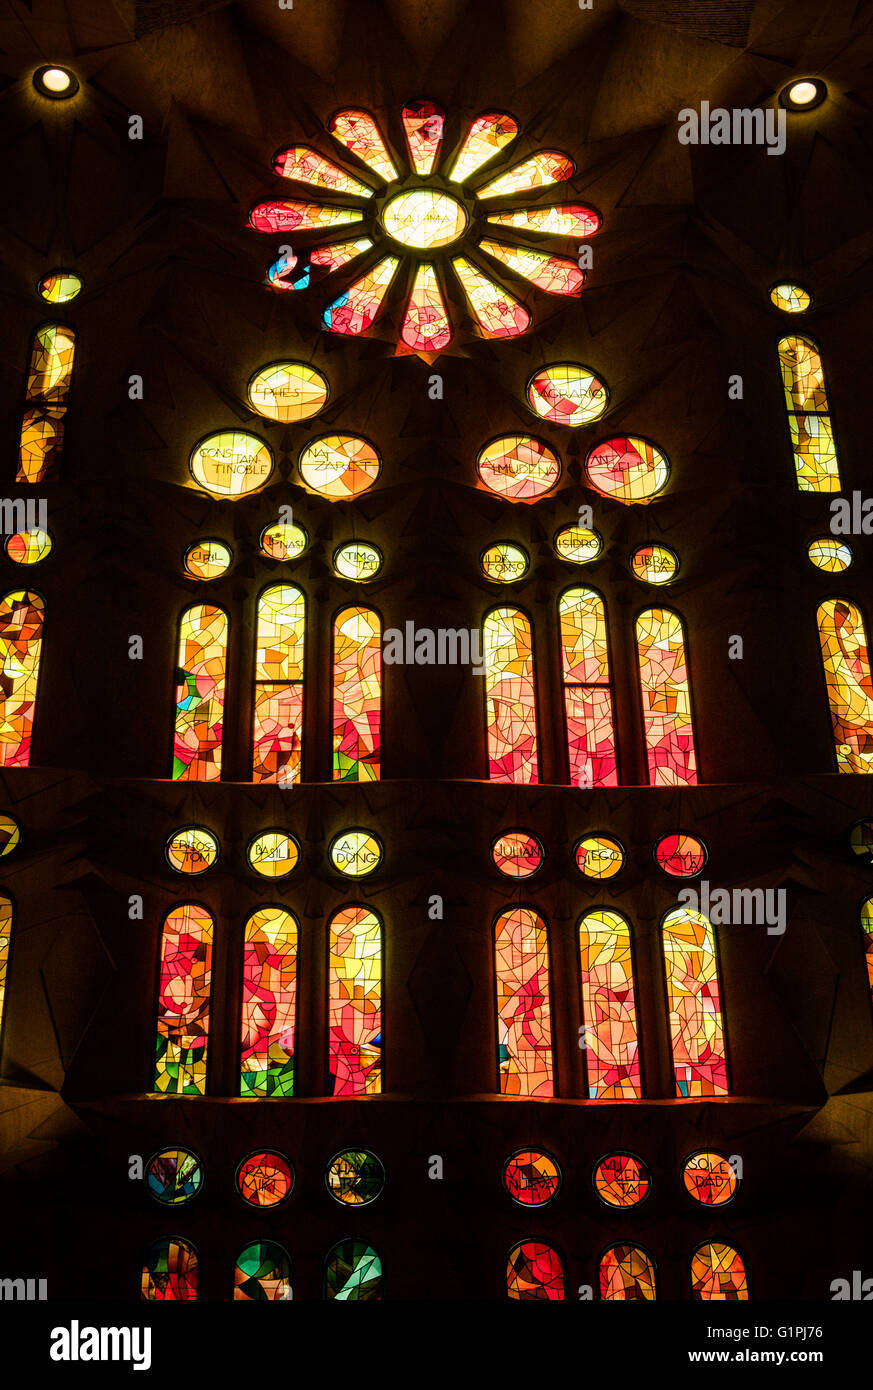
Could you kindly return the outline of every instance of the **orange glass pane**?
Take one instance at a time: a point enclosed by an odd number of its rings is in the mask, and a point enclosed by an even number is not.
[[[372,324],[378,314],[400,262],[397,258],[390,256],[384,258],[374,267],[354,283],[324,310],[323,320],[329,330],[345,335],[357,335],[366,331]]]
[[[314,187],[340,193],[369,198],[374,191],[310,147],[303,145],[294,145],[279,151],[273,162],[274,171],[282,177]]]
[[[536,912],[526,908],[515,908],[501,913],[495,924],[495,963],[498,1029],[498,1060],[501,1094],[547,1097],[553,1095],[553,1080],[548,935],[546,923]]]
[[[518,130],[517,122],[508,114],[496,112],[482,114],[474,120],[448,177],[451,182],[462,182],[467,179],[514,139]]]
[[[340,142],[386,181],[390,182],[398,178],[398,173],[389,155],[375,121],[369,113],[354,108],[338,112],[329,123],[329,132]]]
[[[221,770],[228,619],[221,609],[208,605],[196,605],[183,613],[180,626],[173,766],[173,780],[219,781]]]
[[[572,177],[576,167],[569,157],[557,151],[540,151],[495,179],[477,192],[477,197],[481,199],[531,191]]]
[[[543,441],[528,435],[517,434],[502,436],[481,449],[477,465],[481,480],[489,490],[512,501],[532,502],[555,486],[561,474],[561,466],[557,457]]]
[[[600,217],[594,210],[582,205],[569,204],[546,208],[536,207],[510,212],[490,214],[487,219],[490,224],[511,227],[539,234],[564,236],[579,239],[586,238],[596,233],[602,223]]]
[[[465,257],[456,257],[452,262],[465,294],[471,312],[485,337],[492,338],[507,338],[524,333],[530,325],[530,315],[521,303],[508,292],[478,269]]]
[[[444,302],[440,290],[434,266],[424,262],[417,270],[401,332],[401,340],[415,351],[441,351],[451,340],[452,332]]]
[[[0,601],[0,767],[28,767],[30,762],[32,736],[38,685],[45,606],[41,595],[27,590],[17,590],[6,594]]]
[[[427,175],[432,171],[435,165],[443,135],[445,115],[442,109],[430,101],[422,101],[403,108],[402,120],[408,146],[414,169],[419,175]]]
[[[334,627],[333,681],[333,781],[376,781],[380,775],[382,654],[381,639],[381,622],[374,610],[352,606],[338,613]]]
[[[536,700],[531,625],[525,614],[512,608],[499,608],[486,615],[483,624],[483,647],[489,780],[497,782],[533,784],[538,783]]]
[[[480,242],[479,249],[492,256],[502,264],[547,293],[558,295],[575,295],[581,292],[584,274],[575,262],[565,258],[553,256],[528,248],[520,248],[485,239]]]

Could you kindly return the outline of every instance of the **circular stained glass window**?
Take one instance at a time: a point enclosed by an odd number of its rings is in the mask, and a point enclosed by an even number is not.
[[[371,1152],[364,1150],[344,1150],[335,1155],[328,1164],[325,1175],[327,1189],[335,1200],[346,1206],[364,1206],[375,1200],[384,1189],[385,1173],[381,1161]]]
[[[35,530],[16,533],[8,537],[5,544],[6,553],[13,562],[24,565],[34,565],[45,559],[52,550],[52,541],[48,532],[36,529]]]
[[[544,442],[528,435],[514,434],[499,437],[480,450],[477,464],[479,475],[484,485],[492,492],[511,501],[531,502],[546,493],[555,486],[561,474],[561,466],[557,457]]]
[[[189,547],[184,556],[184,567],[189,576],[198,580],[207,581],[220,577],[227,572],[232,562],[232,550],[222,541],[205,539],[196,542]]]
[[[629,436],[609,439],[594,447],[586,459],[586,469],[591,485],[603,494],[625,504],[646,503],[663,490],[669,478],[670,466],[666,457],[656,445],[640,437]]]
[[[277,830],[270,830],[262,833],[250,842],[247,852],[248,861],[252,869],[262,876],[274,878],[284,877],[294,869],[299,859],[299,846],[294,838],[287,833]]]
[[[277,523],[264,528],[260,537],[260,552],[271,559],[279,561],[292,561],[304,553],[309,543],[308,534],[303,528],[295,524]]]
[[[599,1197],[608,1207],[625,1208],[636,1206],[644,1200],[650,1188],[650,1176],[646,1164],[639,1157],[627,1152],[614,1152],[603,1157],[593,1169],[593,1183]]]
[[[377,837],[370,832],[359,829],[351,829],[336,836],[330,844],[329,855],[332,864],[340,872],[349,877],[359,878],[374,872],[382,861],[382,846]]]
[[[253,376],[248,386],[248,396],[253,409],[264,417],[284,423],[291,423],[311,418],[320,411],[328,399],[329,387],[326,378],[314,368],[302,362],[279,362],[263,367]]]
[[[76,298],[83,288],[83,281],[75,272],[64,270],[56,270],[48,274],[39,282],[38,293],[45,301],[52,304],[67,303]]]
[[[679,568],[679,561],[675,552],[670,548],[657,544],[649,544],[640,548],[633,553],[630,560],[631,568],[635,577],[643,582],[655,585],[664,585],[670,583],[677,575]]]
[[[333,562],[336,573],[345,578],[358,582],[362,582],[375,578],[381,569],[383,561],[382,552],[373,544],[362,542],[345,542],[334,553]]]
[[[211,434],[202,440],[191,453],[190,470],[196,481],[211,495],[236,500],[263,487],[268,481],[273,470],[273,456],[267,444],[258,437],[242,431],[224,431]]]
[[[849,568],[853,560],[853,552],[848,544],[831,537],[821,537],[813,540],[808,546],[808,557],[814,566],[825,572],[841,572]]]
[[[361,495],[371,487],[378,477],[381,469],[381,458],[377,450],[366,439],[352,435],[339,434],[322,436],[311,441],[300,455],[299,468],[302,479],[312,490],[330,500],[344,500]]]
[[[557,363],[543,368],[533,376],[528,385],[527,394],[531,409],[540,417],[553,423],[575,427],[597,420],[604,412],[608,403],[608,387],[589,367],[568,363]]]
[[[655,846],[655,859],[661,869],[670,876],[680,878],[692,878],[701,872],[707,861],[707,850],[703,841],[692,835],[680,831],[663,836]]]
[[[179,830],[168,840],[166,848],[166,857],[171,867],[179,873],[196,875],[204,872],[216,862],[219,850],[218,839],[208,830],[199,826],[190,826]]]
[[[197,1155],[185,1148],[166,1148],[153,1155],[148,1162],[145,1175],[148,1191],[155,1200],[164,1205],[178,1206],[194,1198],[203,1186],[204,1174],[201,1162]]]
[[[853,853],[873,864],[873,820],[866,819],[859,821],[852,826],[849,838],[849,842]]]
[[[20,827],[14,818],[3,813],[0,817],[0,858],[13,853],[20,841]]]
[[[561,1170],[556,1160],[545,1152],[524,1149],[516,1152],[506,1162],[503,1173],[504,1186],[512,1200],[523,1207],[542,1206],[554,1199],[561,1187]]]
[[[290,1197],[295,1183],[293,1166],[281,1152],[258,1150],[245,1157],[236,1168],[236,1184],[239,1195],[250,1205],[260,1208],[268,1208],[280,1205]]]
[[[683,1182],[686,1190],[695,1201],[706,1206],[722,1206],[731,1201],[738,1191],[739,1181],[735,1170],[726,1156],[711,1150],[701,1150],[693,1153],[685,1160],[682,1170]]]
[[[579,564],[590,563],[599,557],[603,549],[602,536],[595,530],[572,525],[560,531],[554,538],[554,548],[558,557],[568,562]]]
[[[452,244],[462,236],[467,226],[468,218],[463,205],[454,197],[444,192],[426,188],[416,188],[399,193],[388,202],[382,212],[382,224],[388,235],[405,246],[417,249],[436,249]]]
[[[519,879],[528,877],[535,873],[542,863],[544,855],[543,848],[539,840],[532,834],[522,831],[509,831],[502,834],[493,841],[491,849],[493,861],[500,872],[510,877]]]
[[[523,548],[510,542],[497,542],[482,553],[480,564],[483,572],[487,578],[494,582],[503,583],[511,583],[524,577],[529,567],[529,556]]]
[[[799,284],[791,282],[783,282],[774,286],[770,292],[770,300],[778,309],[791,313],[802,313],[808,310],[811,304],[811,294]]]
[[[587,877],[600,880],[608,879],[616,875],[624,865],[625,859],[624,850],[618,841],[610,837],[602,835],[591,835],[581,838],[575,848],[575,861],[580,872]]]

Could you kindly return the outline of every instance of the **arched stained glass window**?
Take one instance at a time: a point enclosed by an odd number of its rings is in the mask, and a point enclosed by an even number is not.
[[[696,1098],[728,1094],[727,1063],[716,944],[713,926],[703,914],[679,906],[667,913],[663,920],[663,943],[672,1052],[677,1097]]]
[[[254,704],[253,757],[252,780],[256,782],[278,782],[287,785],[299,782],[301,777],[305,619],[305,601],[303,593],[295,586],[275,585],[264,591],[258,602]]]
[[[198,1259],[195,1247],[187,1241],[175,1236],[158,1239],[149,1247],[142,1272],[141,1287],[141,1299],[149,1301],[194,1301],[197,1297]]]
[[[841,486],[836,449],[820,352],[816,343],[808,337],[790,335],[779,340],[778,349],[790,433],[794,454],[798,490],[824,492],[838,492]]]
[[[244,944],[240,1095],[244,1097],[285,1098],[294,1095],[295,1041],[298,924],[292,913],[280,906],[265,906],[256,910],[246,924]]]
[[[360,1096],[380,1093],[382,1088],[382,923],[378,915],[367,906],[353,905],[337,911],[332,917],[329,926],[328,1013],[329,1067],[332,1094],[336,1096]]]
[[[532,909],[518,907],[502,912],[495,924],[495,965],[497,1002],[499,1089],[502,1094],[545,1097],[554,1095],[553,1074],[548,931],[544,919]]]
[[[0,601],[0,753],[0,767],[26,767],[30,765],[32,737],[39,677],[45,607],[41,595],[31,590],[16,590],[6,594]]]
[[[184,612],[180,621],[173,768],[173,780],[219,781],[221,771],[223,718],[225,693],[228,622],[224,610],[210,605],[195,605]]]
[[[493,609],[483,621],[483,646],[487,736],[489,763],[489,779],[496,782],[533,784],[539,781],[537,745],[536,696],[531,624],[527,616],[517,609],[506,607]]]
[[[0,1045],[2,1047],[7,975],[11,950],[11,942],[13,922],[13,904],[11,898],[5,893],[0,892]]]
[[[685,637],[681,617],[670,609],[656,608],[640,613],[636,626],[644,727],[650,785],[696,785],[698,778]]]
[[[208,1039],[209,1035],[213,921],[209,912],[199,905],[186,904],[174,908],[165,919],[161,940],[158,994],[154,1091],[164,1094],[200,1096],[205,1095]]]
[[[336,616],[333,639],[333,780],[350,781],[374,781],[380,779],[382,673],[381,620],[373,609],[350,606]]]
[[[651,1301],[656,1299],[656,1279],[653,1261],[642,1248],[629,1244],[618,1244],[605,1251],[600,1261],[599,1274],[600,1296],[603,1301]]]
[[[548,1242],[537,1240],[524,1240],[515,1245],[508,1253],[506,1271],[507,1294],[510,1299],[521,1300],[563,1300],[565,1296],[565,1282],[563,1264],[559,1253]]]
[[[869,988],[873,1000],[873,897],[868,897],[862,906],[861,913],[861,919]],[[0,935],[3,929],[2,921],[0,921]]]
[[[748,1284],[744,1262],[737,1250],[727,1243],[716,1241],[709,1241],[700,1245],[692,1256],[691,1265],[692,1296],[695,1300],[710,1301],[747,1301],[749,1297]]]
[[[382,1299],[382,1264],[379,1254],[364,1241],[356,1238],[350,1238],[338,1242],[329,1252],[325,1261],[325,1298],[343,1301],[375,1301]]]
[[[844,773],[873,773],[873,687],[864,621],[858,608],[848,600],[828,599],[818,607],[818,623],[823,665],[833,728],[838,771]]]
[[[33,483],[52,480],[57,477],[62,454],[65,417],[69,402],[76,341],[75,331],[70,327],[58,324],[47,324],[38,329],[33,340],[26,387],[25,406],[21,428],[19,461],[16,482]]]
[[[619,913],[602,907],[587,913],[579,922],[579,934],[584,1052],[589,1099],[615,1100],[641,1098],[641,1081],[636,1008],[629,922]]]
[[[262,1240],[247,1245],[240,1253],[235,1263],[233,1301],[290,1301],[292,1297],[292,1278],[291,1261],[286,1250],[280,1245],[272,1241]]]
[[[567,590],[559,599],[559,614],[568,756],[570,780],[573,785],[586,787],[616,785],[618,780],[605,608],[601,595],[592,589],[579,587]]]

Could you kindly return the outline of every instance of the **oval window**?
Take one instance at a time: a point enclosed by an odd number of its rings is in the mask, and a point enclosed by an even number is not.
[[[480,478],[487,489],[508,500],[530,502],[543,495],[555,486],[561,474],[561,466],[557,457],[544,442],[529,435],[516,434],[498,437],[480,451],[477,465]]]
[[[656,445],[640,437],[627,436],[606,440],[594,447],[588,455],[586,469],[591,485],[603,494],[623,503],[646,503],[666,486],[670,472],[669,461]]]
[[[338,434],[322,436],[311,441],[300,455],[299,468],[302,479],[313,491],[331,500],[344,500],[361,495],[371,487],[378,477],[381,469],[381,458],[377,450],[367,440],[353,435]]]
[[[269,447],[258,437],[242,431],[222,431],[208,435],[193,449],[190,460],[190,471],[197,482],[211,495],[236,499],[255,491],[267,483],[273,470],[273,458]]]

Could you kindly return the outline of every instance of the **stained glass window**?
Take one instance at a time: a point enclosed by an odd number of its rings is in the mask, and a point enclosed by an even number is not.
[[[269,558],[281,562],[289,562],[295,560],[304,553],[309,543],[309,537],[304,528],[296,524],[276,523],[267,527],[262,531],[260,539],[260,551]]]
[[[332,1248],[325,1260],[325,1298],[343,1301],[365,1301],[382,1300],[382,1264],[379,1254],[364,1241],[356,1238],[350,1238],[341,1241]]]
[[[648,503],[665,488],[671,472],[668,458],[656,445],[640,437],[617,437],[603,442],[592,449],[586,460],[586,472],[591,486],[604,495],[625,504]]]
[[[873,999],[873,897],[868,897],[862,905],[861,918],[868,982],[871,993]],[[3,930],[3,924],[0,920],[0,934]]]
[[[558,295],[579,295],[585,276],[576,261],[556,255],[549,255],[531,248],[506,245],[490,239],[484,239],[480,244],[480,249],[503,265],[547,293]]]
[[[369,329],[382,308],[385,297],[400,263],[397,257],[389,256],[384,258],[357,280],[324,310],[323,319],[327,329],[345,335],[358,335]]]
[[[561,530],[554,538],[555,553],[562,559],[571,563],[579,564],[590,563],[599,557],[603,549],[602,536],[595,530],[574,526],[570,526]]]
[[[697,1300],[712,1301],[746,1301],[749,1297],[748,1285],[744,1263],[739,1253],[729,1244],[718,1241],[708,1241],[699,1246],[692,1256],[691,1271],[692,1297]]]
[[[333,560],[335,572],[342,577],[357,582],[364,582],[376,577],[381,569],[383,561],[382,554],[378,547],[370,543],[355,541],[342,544],[334,553]]]
[[[235,1181],[238,1193],[248,1205],[258,1208],[270,1208],[283,1204],[290,1196],[294,1187],[295,1177],[292,1165],[285,1155],[272,1150],[256,1150],[241,1161],[237,1168]]]
[[[483,643],[487,738],[490,781],[533,784],[539,781],[537,754],[536,698],[531,626],[526,614],[512,608],[496,608],[486,615],[483,624]]]
[[[2,1043],[7,976],[11,951],[11,943],[13,923],[13,904],[11,898],[5,893],[0,892],[0,1043]]]
[[[783,282],[774,286],[770,292],[771,302],[778,308],[785,312],[796,313],[802,313],[809,309],[811,302],[811,297],[808,291],[799,284],[787,282]]]
[[[705,865],[707,858],[707,850],[705,844],[699,838],[683,832],[675,832],[661,838],[655,848],[655,857],[658,864],[669,876],[681,878],[691,878],[700,873]]]
[[[417,268],[401,331],[401,340],[410,350],[421,353],[437,353],[447,346],[451,338],[451,326],[435,267],[428,263],[423,263]]]
[[[268,482],[273,470],[273,456],[267,444],[256,436],[242,431],[223,431],[211,434],[199,442],[193,450],[189,462],[190,471],[195,480],[206,492],[215,497],[236,500],[261,488]]]
[[[381,737],[381,697],[382,675],[381,619],[374,610],[361,607],[343,609],[336,617],[333,630],[333,781],[374,781],[380,779]]]
[[[518,130],[517,124],[510,114],[490,111],[476,118],[471,125],[448,177],[451,182],[463,182],[514,140]]]
[[[184,612],[180,620],[173,767],[173,780],[218,781],[221,773],[223,718],[225,693],[228,622],[224,610],[210,605],[195,605]]]
[[[574,855],[577,868],[586,877],[598,880],[610,879],[620,872],[625,862],[625,853],[622,844],[612,837],[601,834],[590,834],[581,838],[575,846]]]
[[[620,913],[603,907],[588,911],[579,924],[580,972],[585,1067],[589,1100],[640,1099],[641,1081],[637,1016],[629,923]]]
[[[148,1162],[145,1175],[148,1193],[162,1205],[178,1206],[188,1202],[196,1196],[203,1184],[204,1174],[201,1161],[197,1155],[188,1149],[175,1147],[162,1150],[152,1156]]]
[[[716,1151],[701,1150],[690,1154],[683,1164],[682,1173],[684,1187],[691,1197],[703,1206],[714,1207],[726,1205],[734,1198],[739,1186],[739,1179],[729,1159]]]
[[[818,346],[809,338],[791,335],[780,340],[778,350],[790,433],[794,454],[798,489],[802,491],[825,492],[839,492],[841,484],[823,369]]]
[[[431,101],[422,101],[403,108],[402,120],[411,159],[416,173],[425,176],[431,173],[436,161],[443,136],[445,112]]]
[[[33,483],[52,480],[58,476],[62,453],[66,410],[69,403],[76,342],[75,330],[66,325],[48,324],[38,329],[33,339],[26,387],[25,406],[21,428],[19,462],[16,481],[20,483]]]
[[[382,1086],[382,924],[378,915],[369,907],[354,905],[337,911],[329,921],[328,1020],[330,1090],[335,1096],[360,1096],[380,1093]]]
[[[561,465],[556,455],[543,441],[527,435],[507,435],[496,439],[481,450],[478,459],[478,472],[484,486],[498,495],[512,501],[531,502],[553,488],[561,475]]]
[[[549,151],[540,151],[487,184],[477,192],[477,197],[481,199],[503,196],[513,193],[526,193],[571,178],[575,170],[574,162],[561,152]]]
[[[38,292],[41,298],[52,304],[69,302],[76,298],[83,288],[83,281],[75,272],[67,270],[56,270],[43,277],[38,286]]]
[[[865,625],[859,609],[848,600],[828,599],[818,607],[818,622],[822,659],[832,722],[838,771],[844,773],[873,773],[873,688]]]
[[[261,368],[249,382],[248,396],[254,410],[267,418],[284,423],[290,423],[305,420],[317,414],[327,402],[329,391],[328,381],[317,369],[303,362],[278,362]]]
[[[862,819],[851,827],[849,835],[849,845],[851,852],[869,864],[873,864],[873,819]]]
[[[279,176],[323,190],[359,197],[370,198],[374,192],[368,185],[355,178],[307,145],[293,145],[279,151],[273,159],[273,169]]]
[[[294,1095],[298,923],[291,912],[281,906],[265,906],[256,910],[246,923],[243,953],[241,1063],[240,1096],[281,1099]]]
[[[331,841],[329,848],[330,863],[343,875],[353,878],[361,878],[374,872],[380,865],[383,855],[382,842],[368,830],[351,829],[342,832]]]
[[[7,593],[0,601],[0,723],[0,767],[26,767],[30,765],[32,738],[39,678],[44,618],[44,600],[38,593],[28,590],[17,590]]]
[[[428,188],[415,188],[398,193],[387,203],[382,213],[382,223],[388,235],[403,245],[414,249],[433,250],[452,244],[462,236],[467,226],[467,214],[462,204],[451,195]]]
[[[557,363],[541,368],[528,383],[527,396],[531,409],[540,417],[553,423],[575,427],[590,423],[604,414],[609,399],[607,386],[590,368],[572,363]]]
[[[325,435],[311,441],[301,453],[299,467],[304,483],[314,491],[332,501],[341,501],[360,496],[373,485],[381,469],[381,459],[377,450],[366,440],[355,435]]]
[[[154,1090],[163,1094],[204,1095],[206,1086],[207,1048],[209,1035],[213,921],[208,911],[198,905],[186,904],[173,909],[165,919],[161,938]]]
[[[508,338],[524,333],[530,324],[530,315],[522,303],[465,257],[455,257],[452,263],[465,295],[471,313],[486,338]]]
[[[337,141],[346,147],[363,162],[388,183],[398,179],[398,173],[386,148],[376,122],[369,113],[356,109],[346,109],[335,114],[331,120],[328,129]]]
[[[294,232],[325,231],[350,225],[361,221],[365,214],[364,209],[295,200],[272,200],[259,204],[251,210],[248,224],[258,232],[277,235]]]
[[[668,547],[657,544],[649,544],[636,550],[629,559],[634,576],[642,582],[657,585],[669,584],[676,576],[679,569],[679,561],[674,551]]]
[[[5,550],[8,557],[15,563],[29,566],[39,563],[49,555],[52,549],[52,540],[48,532],[37,529],[10,534],[5,543]]]
[[[529,567],[529,557],[524,549],[509,542],[499,542],[489,547],[483,554],[480,561],[482,570],[486,577],[493,582],[502,583],[510,583],[524,577]]]
[[[383,1190],[385,1182],[384,1167],[376,1155],[366,1150],[344,1150],[333,1157],[328,1164],[325,1176],[326,1188],[336,1201],[345,1206],[360,1206],[367,1205],[376,1199]]]
[[[286,786],[300,781],[303,731],[303,689],[305,634],[305,602],[303,593],[295,586],[277,585],[264,591],[259,599],[256,644],[252,781],[257,782],[280,782]]]
[[[493,843],[491,851],[493,861],[501,873],[516,879],[529,877],[539,868],[543,861],[544,854],[542,846],[538,839],[533,835],[523,831],[512,831],[501,834]]]
[[[654,1263],[644,1250],[631,1244],[618,1244],[605,1251],[601,1258],[599,1270],[600,1298],[605,1301],[650,1301],[656,1299],[656,1280]]]
[[[656,608],[641,613],[637,619],[636,630],[649,780],[651,785],[695,785],[698,780],[697,765],[684,631],[681,617],[670,609]]]
[[[215,863],[219,852],[218,840],[210,831],[200,826],[189,826],[176,831],[168,840],[165,851],[168,863],[178,873],[197,875],[203,873]]]
[[[249,1301],[290,1301],[292,1297],[292,1273],[290,1256],[282,1246],[272,1241],[262,1240],[247,1245],[240,1253],[235,1263],[233,1299]]]
[[[826,572],[843,572],[852,564],[853,554],[851,547],[845,542],[840,541],[832,537],[819,537],[810,542],[807,553],[812,564],[817,568]]]
[[[292,872],[299,860],[300,848],[294,837],[283,831],[269,830],[262,832],[250,842],[247,851],[247,859],[252,870],[262,876],[272,878],[281,878]]]
[[[523,1207],[542,1206],[553,1200],[561,1187],[561,1172],[557,1161],[550,1155],[538,1150],[524,1149],[517,1152],[508,1159],[504,1167],[503,1178],[505,1188],[512,1200]]]
[[[517,1243],[508,1254],[506,1270],[507,1294],[510,1299],[521,1300],[563,1300],[565,1296],[565,1284],[563,1264],[560,1256],[553,1246],[546,1242],[538,1240],[527,1240]]]
[[[184,558],[184,568],[189,577],[203,581],[208,581],[222,576],[229,568],[232,561],[232,551],[224,542],[206,539],[195,543],[186,550]]]
[[[651,1180],[646,1164],[635,1155],[625,1152],[613,1152],[601,1159],[595,1167],[592,1176],[595,1189],[600,1199],[608,1206],[619,1208],[627,1208],[639,1205],[646,1197],[649,1191]]]
[[[613,700],[610,681],[606,618],[603,598],[594,589],[574,588],[562,594],[558,606],[559,614],[568,761],[570,782],[576,786],[613,786],[619,783],[613,717]]]
[[[552,235],[580,239],[584,239],[596,233],[601,223],[600,217],[593,209],[580,205],[567,204],[553,207],[530,207],[516,211],[489,214],[487,220],[489,224],[509,227],[539,235]]]
[[[194,1301],[197,1297],[198,1259],[195,1247],[181,1237],[172,1236],[155,1241],[149,1248],[142,1271],[141,1296],[144,1301]]]
[[[685,907],[676,907],[663,918],[663,944],[676,1097],[695,1098],[728,1094],[727,1063],[716,942],[713,927],[705,916]]]
[[[15,819],[8,815],[0,814],[0,857],[4,857],[13,853],[20,843],[21,833],[21,828]]]
[[[499,1089],[502,1094],[544,1097],[553,1095],[553,1080],[548,931],[544,919],[530,908],[518,907],[502,912],[495,924],[495,965],[497,1004]]]

